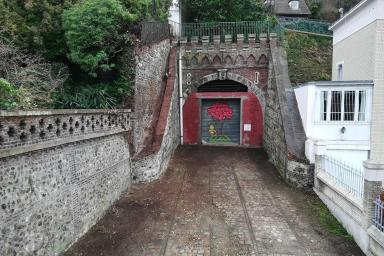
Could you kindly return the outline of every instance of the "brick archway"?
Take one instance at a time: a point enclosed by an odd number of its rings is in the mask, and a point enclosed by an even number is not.
[[[266,102],[265,96],[265,92],[261,89],[252,81],[238,74],[233,73],[222,70],[218,70],[218,72],[207,75],[200,78],[196,80],[188,86],[191,89],[184,92],[184,98],[187,98],[192,92],[196,92],[198,87],[207,83],[212,82],[218,80],[231,80],[247,86],[248,90],[256,95],[261,105],[264,114],[265,110]]]
[[[238,132],[240,139],[238,136],[240,146],[261,147],[263,142],[263,136],[265,100],[264,92],[251,81],[237,74],[233,74],[219,69],[219,72],[204,76],[199,79],[193,84],[188,85],[191,90],[184,96],[186,100],[183,107],[184,139],[184,144],[204,144],[206,134],[206,124],[203,120],[206,113],[204,109],[204,102],[215,101],[226,104],[226,103],[238,99],[240,108],[236,117],[239,121],[235,127],[241,126]],[[233,81],[239,84],[246,86],[249,90],[241,91],[222,91],[198,92],[199,87],[215,81],[225,81]]]

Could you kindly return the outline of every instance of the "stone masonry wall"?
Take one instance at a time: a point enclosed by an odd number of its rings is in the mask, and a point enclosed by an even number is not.
[[[277,45],[276,39],[272,39],[270,44],[271,52],[271,60],[269,70],[269,80],[267,97],[266,102],[264,134],[264,146],[269,156],[271,161],[276,167],[284,179],[289,183],[299,188],[309,189],[313,186],[314,176],[314,171],[305,156],[305,143],[306,137],[302,123],[293,89],[290,82],[288,74],[288,68],[285,51]]]
[[[133,167],[132,180],[137,183],[142,182],[149,182],[158,178],[163,174],[167,167],[172,154],[179,144],[180,139],[179,118],[179,99],[177,70],[176,49],[172,49],[170,56],[169,67],[169,75],[163,101],[160,115],[156,130],[156,137],[162,137],[160,138],[155,138],[154,143],[151,147],[155,150],[149,154],[139,157],[133,160],[132,165]],[[156,144],[160,142],[160,146]]]
[[[130,186],[131,176],[130,156],[128,139],[132,126],[131,113],[124,111],[46,111],[42,112],[20,112],[16,113],[0,112],[0,135],[3,139],[0,145],[0,256],[47,255],[57,255],[62,252],[89,230],[120,195],[124,191]]]
[[[134,140],[134,148],[136,153],[141,151],[146,145],[146,140],[152,137],[157,120],[156,119],[159,114],[162,100],[162,95],[164,91],[166,81],[167,63],[171,46],[170,44],[170,40],[165,40],[159,43],[143,46],[136,49],[136,60],[137,64],[136,68],[135,89],[135,102],[134,107],[136,115],[135,128],[133,136]]]

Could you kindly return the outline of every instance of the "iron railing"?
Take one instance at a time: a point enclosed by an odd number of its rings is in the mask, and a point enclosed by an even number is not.
[[[167,21],[163,22],[159,21],[155,21],[151,22],[142,22],[141,25],[141,43],[144,44],[148,44],[155,43],[159,42],[168,38],[170,38],[171,33],[170,28],[170,26]]]
[[[331,37],[333,33],[328,29],[331,25],[331,23],[326,22],[318,20],[303,19],[297,18],[283,18],[279,20],[279,24],[286,30],[298,31],[301,32],[313,34],[326,36],[330,36]]]
[[[333,180],[355,196],[359,198],[363,198],[364,188],[364,183],[363,170],[352,166],[341,161],[328,156],[322,156],[320,163],[320,168],[326,173],[333,178]]]
[[[377,197],[374,202],[375,208],[373,222],[376,227],[377,228],[381,231],[384,232],[384,202],[380,200],[380,197]]]
[[[202,36],[208,36],[211,43],[214,36],[220,36],[221,42],[224,42],[225,38],[225,35],[231,35],[234,43],[237,39],[237,34],[243,34],[246,43],[248,39],[248,35],[253,34],[257,37],[255,38],[258,39],[260,34],[264,33],[268,35],[271,33],[276,33],[281,38],[283,34],[283,30],[279,24],[266,21],[245,21],[243,22],[221,22],[199,23],[186,23],[182,24],[182,36],[186,38],[189,42],[192,37],[197,37],[201,40]]]

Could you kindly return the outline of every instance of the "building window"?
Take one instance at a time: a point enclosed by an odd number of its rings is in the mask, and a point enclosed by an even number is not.
[[[343,64],[341,63],[337,65],[337,80],[341,81],[342,79],[343,81]]]
[[[359,106],[358,121],[366,121],[366,91],[359,91]]]
[[[355,91],[345,91],[344,96],[344,121],[354,121],[355,111]]]
[[[331,121],[340,121],[341,119],[342,93],[341,91],[332,91],[331,94]]]
[[[320,91],[320,121],[366,121],[367,90],[348,90],[346,91]]]
[[[298,10],[299,8],[299,0],[291,0],[289,3],[290,8],[294,10]]]
[[[328,91],[321,91],[320,98],[321,98],[320,101],[321,106],[320,107],[320,120],[322,121],[326,121],[327,119],[327,109],[328,103],[327,105],[328,99]]]

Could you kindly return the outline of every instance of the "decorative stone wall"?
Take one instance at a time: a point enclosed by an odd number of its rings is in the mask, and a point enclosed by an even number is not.
[[[0,134],[3,139],[0,145],[0,256],[19,255],[57,255],[62,252],[92,227],[103,214],[130,184],[131,178],[131,170],[129,146],[129,134],[132,129],[132,115],[127,111],[46,111],[42,112],[0,112],[1,129]]]
[[[140,152],[147,144],[147,140],[152,138],[160,111],[164,91],[167,79],[167,64],[171,46],[170,44],[170,40],[165,40],[159,43],[143,46],[136,49],[136,61],[135,96],[134,111],[136,115],[134,134],[133,133],[134,143],[134,149],[136,153]]]
[[[201,44],[193,40],[190,44],[185,40],[181,42],[180,50],[183,57],[183,97],[187,98],[191,93],[196,91],[198,86],[214,80],[231,80],[239,82],[248,86],[259,96],[266,91],[268,80],[269,46],[266,37],[263,33],[260,37],[260,43],[256,43],[254,38],[250,37],[249,41],[245,43],[242,36],[238,34],[239,41],[235,44],[228,42],[221,45],[219,41],[213,44],[209,44],[206,38]]]

